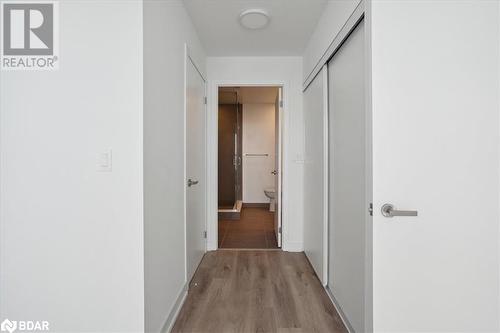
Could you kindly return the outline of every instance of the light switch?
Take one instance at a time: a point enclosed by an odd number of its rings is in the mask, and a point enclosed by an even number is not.
[[[98,160],[97,167],[98,171],[107,172],[113,171],[112,170],[112,151],[113,150],[109,149],[98,154]]]

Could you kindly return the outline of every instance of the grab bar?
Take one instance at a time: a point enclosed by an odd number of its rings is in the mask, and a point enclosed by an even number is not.
[[[268,154],[252,154],[248,153],[243,155],[246,155],[244,156],[251,157],[257,157],[261,156],[266,157],[270,155]]]

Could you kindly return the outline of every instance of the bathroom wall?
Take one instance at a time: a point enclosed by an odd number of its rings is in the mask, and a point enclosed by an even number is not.
[[[271,173],[275,168],[275,104],[243,104],[243,203],[268,203],[269,199],[264,195],[264,189],[274,187],[275,176]],[[267,154],[267,156],[247,156],[247,154]]]

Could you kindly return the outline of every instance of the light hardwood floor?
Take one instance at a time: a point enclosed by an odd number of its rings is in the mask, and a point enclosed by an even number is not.
[[[171,332],[284,332],[347,332],[341,320],[309,263],[303,253],[293,253],[276,250],[221,250],[206,253],[191,283],[188,295]]]

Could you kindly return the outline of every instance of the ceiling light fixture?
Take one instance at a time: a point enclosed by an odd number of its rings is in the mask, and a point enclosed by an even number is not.
[[[244,27],[248,29],[256,30],[257,29],[261,29],[265,27],[269,24],[270,19],[269,15],[265,10],[259,9],[251,9],[241,12],[239,18],[240,24]]]

